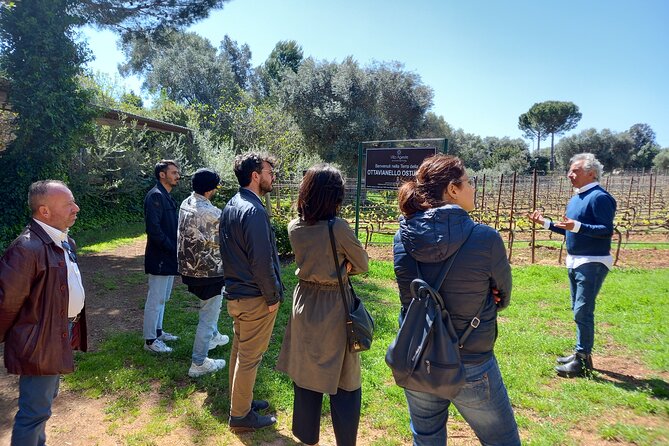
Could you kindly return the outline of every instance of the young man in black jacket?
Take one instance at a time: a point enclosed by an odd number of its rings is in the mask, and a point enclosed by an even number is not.
[[[144,350],[156,353],[168,353],[173,350],[163,342],[178,340],[177,336],[163,331],[163,320],[165,305],[170,296],[175,276],[178,275],[177,262],[177,204],[170,194],[171,190],[178,184],[180,177],[179,167],[174,160],[162,160],[155,165],[154,173],[158,184],[147,193],[144,204],[147,239],[145,254],[145,271],[148,275],[148,292],[144,312],[143,333],[145,340]]]

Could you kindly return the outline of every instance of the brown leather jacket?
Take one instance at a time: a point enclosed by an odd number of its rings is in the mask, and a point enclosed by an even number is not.
[[[82,309],[80,321],[75,327],[71,343],[68,334],[68,304],[69,294],[65,254],[35,221],[31,221],[18,238],[13,241],[0,260],[0,342],[5,342],[4,353],[4,363],[9,373],[24,375],[52,375],[68,373],[74,371],[73,349],[87,350],[85,313]],[[70,244],[74,247],[74,241],[69,239]]]

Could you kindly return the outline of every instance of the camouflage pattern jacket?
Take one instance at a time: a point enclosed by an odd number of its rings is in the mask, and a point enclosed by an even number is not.
[[[177,246],[178,268],[180,275],[199,278],[223,277],[223,268],[220,251],[219,232],[219,222],[221,211],[202,195],[193,192],[190,196],[183,201],[179,209]]]

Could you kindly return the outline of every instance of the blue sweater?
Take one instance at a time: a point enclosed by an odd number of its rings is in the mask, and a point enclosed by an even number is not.
[[[558,228],[551,222],[550,229],[555,232],[566,235],[566,245],[568,254],[579,256],[603,256],[610,255],[611,240],[613,233],[613,221],[616,209],[616,200],[605,190],[598,185],[586,191],[573,196],[568,203],[566,210],[566,216],[581,223],[580,231],[577,233]]]

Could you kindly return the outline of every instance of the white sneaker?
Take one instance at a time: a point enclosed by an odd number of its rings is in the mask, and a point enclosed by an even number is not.
[[[164,342],[167,341],[175,341],[179,339],[179,337],[177,336],[164,331],[163,331],[161,335],[157,338],[160,340]]]
[[[213,359],[206,357],[202,365],[199,366],[194,363],[192,363],[190,368],[188,372],[188,375],[193,378],[201,376],[208,373],[212,373],[224,368],[227,362],[223,359]]]
[[[172,348],[167,346],[162,340],[158,339],[156,339],[151,345],[144,343],[144,349],[151,352],[158,353],[169,353],[173,351],[173,349]]]
[[[209,343],[208,350],[211,350],[217,347],[217,346],[221,346],[225,345],[229,343],[229,338],[227,335],[223,335],[219,333],[217,333],[217,335],[212,338]]]

